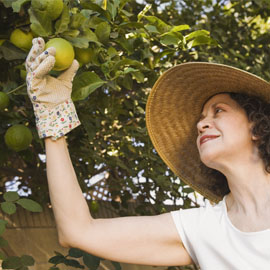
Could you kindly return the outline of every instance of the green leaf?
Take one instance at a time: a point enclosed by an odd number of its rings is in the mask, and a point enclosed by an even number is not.
[[[0,234],[1,236],[4,232],[6,228],[6,225],[9,223],[7,221],[0,219]]]
[[[77,37],[80,33],[80,31],[78,30],[69,30],[62,33],[64,36],[74,37]]]
[[[0,237],[0,248],[5,247],[9,245],[7,240],[6,240],[2,237]]]
[[[1,205],[2,210],[6,213],[10,215],[15,213],[16,211],[16,205],[14,203],[10,202],[2,202]]]
[[[101,46],[103,45],[99,42],[97,37],[95,33],[89,29],[87,29],[83,32],[84,34],[88,39],[90,42],[93,42],[100,46]]]
[[[20,258],[16,256],[13,256],[9,257],[2,262],[2,268],[5,269],[16,269],[22,266],[23,266],[22,263],[21,258]]]
[[[32,256],[26,255],[22,255],[21,258],[22,264],[25,266],[33,266],[35,262],[34,258]]]
[[[108,20],[110,21],[111,19],[110,13],[107,11],[103,9],[98,5],[91,2],[91,0],[80,0],[82,8],[87,9],[89,9],[97,12],[102,15]]]
[[[187,45],[188,48],[190,48],[201,45],[207,45],[205,44],[212,45],[218,45],[218,43],[213,39],[209,37],[205,36],[197,36],[194,40],[190,41]]]
[[[3,2],[4,6],[7,8],[12,7],[12,3],[16,1],[17,0],[4,0],[0,1]]]
[[[144,78],[145,78],[143,73],[138,71],[136,72],[132,72],[133,77],[135,78],[138,83],[143,83],[144,82]]]
[[[86,253],[84,253],[83,257],[83,261],[86,266],[91,270],[96,270],[99,266],[100,262],[100,258],[97,257],[93,255]]]
[[[135,66],[135,67],[140,69],[140,70],[144,68],[144,66],[139,61],[130,59],[129,58],[125,58],[125,59],[119,61],[115,63],[114,67],[114,71],[115,69],[116,71],[120,69],[121,67],[126,66]]]
[[[129,17],[133,16],[133,14],[125,10],[121,10],[121,14],[122,12],[125,16]]]
[[[111,261],[112,264],[115,268],[115,270],[121,270],[122,269],[120,263],[118,262]]]
[[[108,51],[107,49],[107,52],[110,58],[112,58],[117,55],[118,55],[118,53],[116,49],[112,47],[109,47]]]
[[[112,18],[112,20],[114,20],[117,14],[117,9],[118,9],[120,4],[120,0],[115,0],[111,2],[107,1],[107,9],[109,12]]]
[[[106,22],[103,22],[99,24],[98,25],[95,31],[96,35],[100,42],[104,43],[107,42],[110,36],[111,29],[110,25]]]
[[[177,25],[179,26],[175,26],[169,31],[172,32],[177,32],[190,29],[189,25]]]
[[[66,259],[64,262],[65,265],[70,266],[76,268],[84,269],[84,266],[79,263],[78,261],[71,259]]]
[[[181,40],[180,38],[179,40],[179,37],[173,33],[168,33],[164,35],[163,35],[160,41],[163,44],[168,46],[169,45],[178,45]]]
[[[209,36],[209,31],[203,30],[199,30],[195,31],[185,36],[185,39],[188,40],[189,40],[198,36]]]
[[[151,33],[157,33],[158,35],[159,32],[157,28],[156,27],[156,26],[148,24],[146,25],[145,26],[146,30],[150,32]]]
[[[75,77],[73,84],[72,99],[74,100],[72,101],[83,100],[86,98],[93,92],[98,88],[102,86],[105,82],[106,81],[101,80],[99,76],[96,73],[88,71],[90,72],[85,72]]]
[[[55,26],[55,30],[56,30],[55,34],[58,34],[63,32],[69,30],[69,27],[68,27],[70,20],[69,10],[66,4],[64,2],[63,9],[60,19],[56,21]]]
[[[68,255],[71,257],[78,258],[82,257],[83,255],[83,251],[80,250],[75,248],[70,248],[69,251]]]
[[[19,199],[16,203],[20,205],[27,210],[33,212],[42,212],[42,208],[40,204],[30,199],[22,198],[24,199]]]
[[[30,20],[31,24],[30,27],[33,32],[38,35],[43,37],[47,37],[50,35],[52,35],[52,21],[48,16],[47,12],[45,11],[35,10],[35,11],[31,8],[29,8],[28,12],[30,16]]]
[[[19,199],[20,198],[17,192],[9,191],[10,192],[6,192],[3,197],[4,197],[5,201],[13,202]]]
[[[167,24],[163,21],[155,16],[145,16],[145,17],[151,24],[155,25],[159,32],[162,33],[169,32],[171,28],[171,26]]]
[[[30,2],[32,0],[18,0],[14,2],[12,2],[12,5],[13,11],[18,13],[20,11],[22,4],[23,6],[26,2]]]
[[[126,39],[126,38],[122,36],[115,41],[120,44],[123,48],[124,49],[128,52],[129,55],[133,53],[134,53],[133,43],[132,40],[128,39]]]
[[[143,28],[144,28],[144,24],[143,23],[133,22],[124,22],[122,23],[118,26],[125,29],[130,28],[138,29]]]
[[[25,59],[27,55],[27,53],[20,49],[10,42],[6,40],[2,46],[0,46],[0,58],[2,58],[2,57],[7,60],[10,61],[10,60],[14,60]],[[2,56],[1,55],[2,53]]]
[[[73,29],[78,29],[83,26],[87,19],[82,13],[78,13],[74,14],[71,18],[71,21],[69,27]]]
[[[48,262],[56,265],[64,262],[66,258],[62,255],[57,255],[55,256],[50,258]]]
[[[74,37],[68,36],[65,35],[64,38],[69,41],[70,41],[70,42],[74,47],[83,48],[88,48],[89,43],[89,39],[87,37],[83,36]]]

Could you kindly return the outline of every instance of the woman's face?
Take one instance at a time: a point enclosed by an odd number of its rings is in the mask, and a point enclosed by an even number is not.
[[[219,169],[228,162],[231,163],[246,155],[251,154],[254,149],[253,137],[251,133],[252,124],[248,120],[247,116],[243,108],[240,107],[237,102],[230,98],[229,94],[217,94],[209,99],[204,105],[200,119],[197,125],[198,132],[197,145],[202,162],[210,168]]]

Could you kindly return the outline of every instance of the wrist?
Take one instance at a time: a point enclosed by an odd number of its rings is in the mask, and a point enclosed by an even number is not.
[[[74,104],[72,100],[68,99],[62,103],[52,108],[49,107],[44,104],[37,104],[39,103],[34,104],[34,108],[36,119],[36,125],[38,133],[40,138],[52,137],[52,140],[55,140],[63,136],[73,129],[81,124],[78,118]]]

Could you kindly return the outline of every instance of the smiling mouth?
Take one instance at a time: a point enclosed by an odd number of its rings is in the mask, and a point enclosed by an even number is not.
[[[200,144],[201,145],[206,142],[217,138],[220,136],[210,136],[212,137],[208,137],[201,139]]]

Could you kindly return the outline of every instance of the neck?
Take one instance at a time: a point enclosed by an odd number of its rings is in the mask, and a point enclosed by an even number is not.
[[[246,215],[261,215],[269,208],[270,204],[270,174],[266,172],[264,168],[264,164],[260,164],[259,167],[257,163],[252,166],[250,163],[248,166],[246,164],[242,165],[233,164],[232,168],[228,168],[223,172],[227,179],[229,187],[231,192],[228,196],[228,210],[232,210],[238,213]]]

